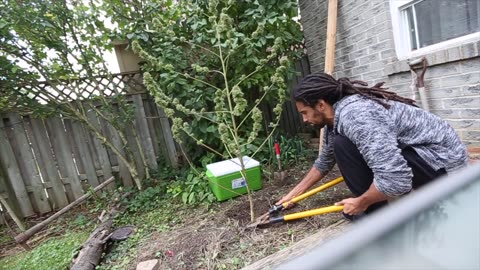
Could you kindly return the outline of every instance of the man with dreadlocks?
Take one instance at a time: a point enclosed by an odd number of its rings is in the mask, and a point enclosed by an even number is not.
[[[312,168],[300,183],[276,204],[281,204],[303,193],[327,174],[336,163],[343,176],[348,187],[355,197],[342,200],[336,205],[344,205],[344,214],[346,218],[351,219],[358,215],[371,213],[386,204],[389,199],[403,195],[419,187],[444,174],[465,166],[468,161],[467,151],[452,127],[447,122],[436,116],[417,107],[414,100],[402,97],[383,88],[383,82],[370,87],[363,81],[352,81],[347,78],[336,79],[322,72],[306,76],[294,91],[294,97],[298,111],[303,117],[304,122],[326,128],[323,139],[323,148]]]

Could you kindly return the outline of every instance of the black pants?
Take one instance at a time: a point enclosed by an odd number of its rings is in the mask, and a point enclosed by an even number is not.
[[[368,190],[373,181],[373,173],[367,164],[357,148],[347,137],[340,135],[336,135],[334,142],[334,152],[337,164],[350,191],[356,196],[360,196]],[[437,171],[433,169],[417,154],[413,148],[407,145],[401,145],[402,152],[403,157],[407,160],[408,165],[412,170],[413,176],[412,183],[414,190],[428,183],[434,179],[446,173],[444,169]],[[366,214],[370,213],[387,204],[387,200],[370,205],[365,212]]]

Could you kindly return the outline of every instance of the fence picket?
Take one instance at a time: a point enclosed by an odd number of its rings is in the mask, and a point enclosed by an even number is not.
[[[103,179],[100,182],[104,181],[112,176],[112,170],[107,151],[102,143],[96,136],[92,134],[93,138],[93,145],[95,149],[98,156],[99,161],[102,172]],[[87,112],[88,120],[100,131],[102,130],[101,129],[99,121],[95,112],[95,111],[91,110]]]
[[[110,175],[113,175],[114,169],[115,166],[118,171],[119,169],[118,159],[116,154],[114,154],[113,150],[105,145],[103,145],[105,150],[106,150],[107,155],[106,157],[108,161],[107,165],[110,169]],[[109,125],[105,119],[99,116],[98,115],[100,126],[100,131],[101,129],[103,135],[107,138],[108,141],[112,141],[112,135],[110,130]],[[111,182],[107,187],[107,189],[114,189],[115,187],[115,182]],[[107,179],[111,177],[112,176],[108,177],[104,177]]]
[[[152,140],[149,133],[143,101],[141,94],[131,95],[135,106],[136,125],[135,127],[142,145],[149,168],[154,170],[158,169],[158,166],[153,147]]]
[[[166,149],[162,147],[161,142],[165,140],[163,140],[163,135],[161,132],[161,128],[159,124],[158,113],[157,115],[156,109],[152,109],[152,100],[149,98],[144,101],[144,106],[146,118],[148,126],[148,130],[149,130],[152,141],[153,148],[155,155],[157,158],[161,156],[167,157]]]
[[[165,141],[166,149],[167,147],[168,156],[172,165],[172,166],[176,167],[178,164],[178,157],[174,139],[171,130],[170,124],[168,118],[165,114],[163,109],[159,106],[156,106],[160,120],[160,122]]]
[[[92,155],[88,146],[88,142],[86,134],[82,124],[74,120],[71,124],[71,134],[73,135],[74,143],[78,146],[79,154],[77,158],[81,159],[84,166],[84,170],[87,178],[87,181],[91,187],[95,187],[100,184],[97,175]]]
[[[65,189],[70,188],[73,198],[69,198],[70,200],[80,198],[84,193],[84,191],[81,184],[79,176],[76,170],[75,164],[73,158],[72,153],[62,121],[61,117],[54,117],[46,120],[47,128],[49,130],[49,134],[52,146],[55,154],[56,160],[59,165],[62,164],[63,168],[62,170],[60,165],[59,168],[61,173],[62,171],[62,176],[69,180],[69,185],[65,185]]]
[[[6,136],[5,127],[3,120],[4,119],[0,119],[0,145],[2,146],[2,150],[0,152],[0,161],[3,165],[6,171],[6,175],[10,181],[9,180],[12,190],[13,191],[9,195],[14,202],[19,206],[21,214],[25,217],[30,216],[34,214],[33,208],[31,203],[19,169],[16,162],[15,155],[13,151],[12,147]]]
[[[140,179],[142,179],[146,176],[145,173],[145,169],[143,169],[143,164],[136,140],[133,132],[132,129],[126,129],[125,132],[130,150],[132,153],[135,165],[136,165],[138,173]]]
[[[97,117],[99,118],[100,128],[102,132],[103,135],[109,140],[113,139],[112,138],[111,129],[110,131],[109,125],[107,121],[101,117]],[[115,155],[113,151],[111,148],[104,145],[106,151],[110,162],[111,167],[119,166],[118,165],[118,159],[116,153]]]
[[[81,157],[79,146],[75,141],[75,134],[72,129],[72,120],[63,118],[63,122],[67,135],[67,139],[72,151],[73,156],[75,159],[75,163],[79,174],[85,174],[85,167],[83,163],[83,159],[79,158]]]
[[[61,208],[69,204],[64,191],[64,186],[57,169],[57,165],[52,152],[49,140],[47,136],[46,129],[42,120],[37,118],[27,118],[27,131],[32,139],[32,146],[36,154],[37,160],[43,179],[46,184],[51,182],[52,188],[46,188],[52,202],[52,206],[55,208]]]
[[[133,181],[130,173],[125,163],[119,158],[116,159],[118,159],[119,173],[120,178],[124,186],[128,187],[133,186]],[[124,150],[123,144],[117,130],[113,127],[113,126],[109,125],[107,127],[111,136],[112,142],[115,147],[120,151],[123,156],[126,156],[126,152]]]

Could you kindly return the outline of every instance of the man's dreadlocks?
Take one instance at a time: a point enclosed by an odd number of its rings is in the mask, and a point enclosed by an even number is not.
[[[386,101],[392,100],[401,102],[409,105],[416,106],[414,100],[402,97],[393,92],[387,91],[388,88],[382,88],[384,82],[378,83],[369,88],[366,82],[358,80],[351,80],[347,78],[342,78],[335,80],[332,76],[325,73],[315,73],[306,76],[294,90],[293,98],[297,101],[301,101],[308,105],[313,107],[319,99],[324,99],[328,104],[332,105],[346,96],[358,94],[373,100],[377,102],[387,109],[391,107]]]

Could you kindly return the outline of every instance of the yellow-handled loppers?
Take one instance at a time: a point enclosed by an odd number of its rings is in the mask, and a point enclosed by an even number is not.
[[[265,214],[261,216],[253,223],[246,227],[256,227],[260,225],[264,225],[293,220],[328,213],[335,212],[339,212],[343,210],[344,206],[331,206],[314,209],[282,216],[274,216],[280,211],[286,208],[290,203],[296,203],[317,193],[333,186],[343,181],[343,177],[339,177],[329,182],[307,192],[303,194],[291,199],[291,200],[280,205],[275,205]]]

